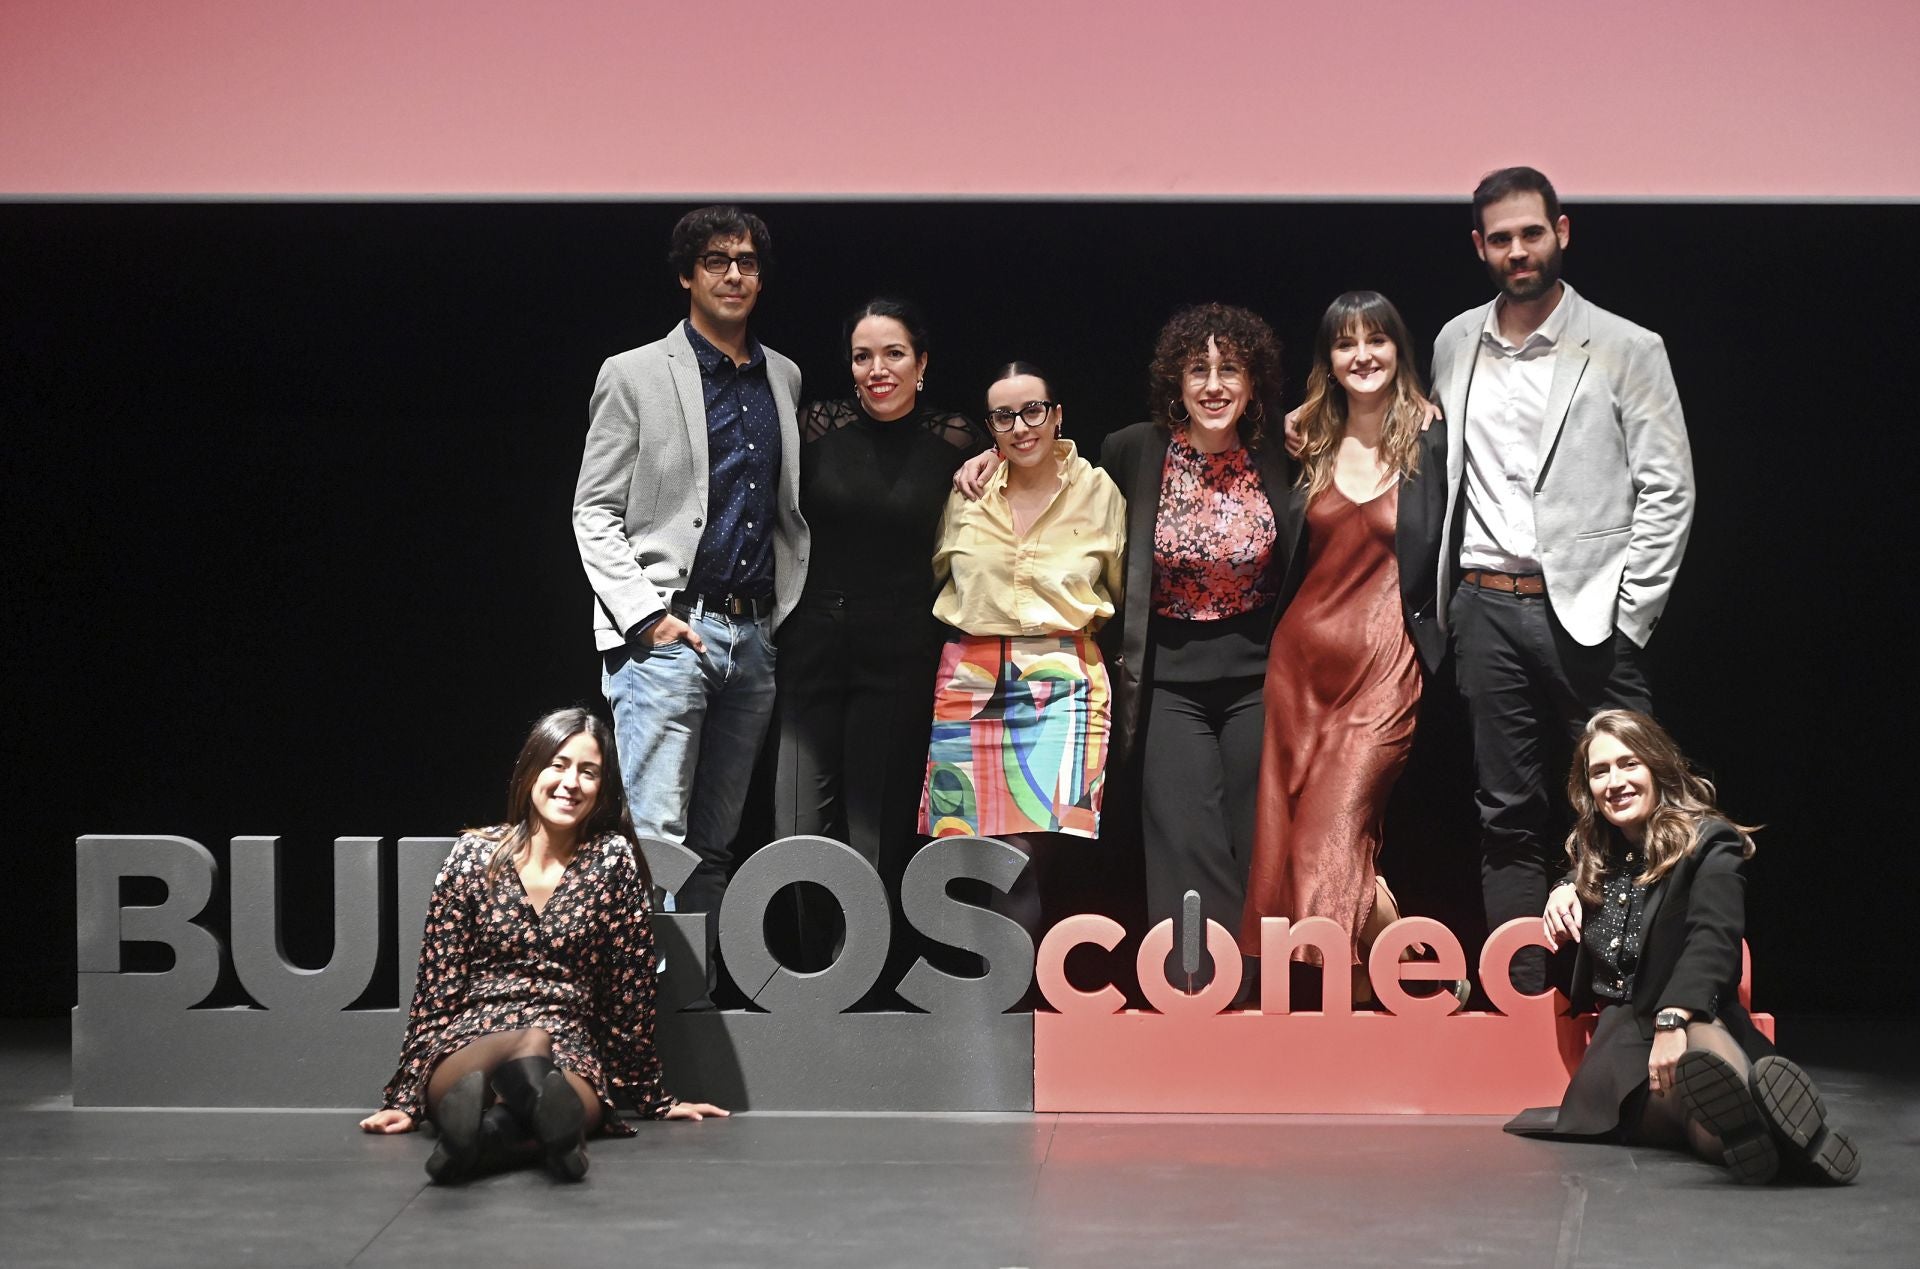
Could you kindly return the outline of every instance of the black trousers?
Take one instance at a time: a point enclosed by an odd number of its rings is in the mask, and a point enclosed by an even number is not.
[[[1243,914],[1251,854],[1263,732],[1263,680],[1258,677],[1236,676],[1205,682],[1152,683],[1145,705],[1140,751],[1143,847],[1148,927],[1170,917],[1175,923],[1175,949],[1179,947],[1179,923],[1183,897],[1190,888],[1200,894],[1202,915],[1236,934]]]
[[[1463,584],[1458,587],[1450,610],[1458,685],[1464,697],[1472,733],[1481,839],[1483,899],[1489,930],[1516,917],[1539,917],[1552,882],[1568,869],[1563,843],[1571,822],[1565,796],[1574,741],[1592,714],[1607,707],[1651,711],[1651,691],[1642,650],[1617,631],[1604,643],[1590,647],[1577,643],[1556,620],[1545,595],[1525,597]],[[1525,950],[1513,959],[1512,980],[1521,991],[1537,994],[1546,986],[1546,954],[1538,948]]]
[[[779,735],[775,812],[777,835],[816,834],[846,842],[886,875],[919,845],[918,812],[926,765],[940,643],[938,629],[925,603],[865,602],[829,593],[806,596],[781,628],[777,710]]]

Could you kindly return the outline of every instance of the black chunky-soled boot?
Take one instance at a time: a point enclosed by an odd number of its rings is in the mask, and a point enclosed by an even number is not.
[[[539,1146],[549,1171],[561,1180],[576,1181],[584,1178],[588,1165],[584,1136],[585,1111],[567,1079],[548,1056],[512,1059],[501,1064],[493,1075],[493,1088],[520,1126]]]
[[[451,1184],[468,1179],[479,1156],[482,1117],[486,1099],[487,1084],[483,1072],[474,1071],[456,1081],[440,1101],[431,1117],[439,1133],[439,1140],[424,1167],[436,1184]]]
[[[1784,1057],[1768,1054],[1753,1064],[1750,1080],[1755,1099],[1773,1131],[1789,1171],[1798,1178],[1842,1186],[1854,1182],[1860,1170],[1860,1152],[1849,1134],[1828,1125],[1824,1098],[1802,1068]]]
[[[1769,1123],[1750,1089],[1747,1077],[1722,1056],[1704,1049],[1688,1049],[1676,1063],[1675,1083],[1689,1115],[1722,1142],[1725,1165],[1735,1180],[1743,1184],[1763,1184],[1773,1179],[1779,1170],[1779,1154],[1769,1130]]]

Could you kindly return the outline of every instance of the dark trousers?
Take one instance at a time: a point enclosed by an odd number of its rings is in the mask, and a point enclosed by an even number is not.
[[[1149,928],[1165,918],[1174,920],[1176,950],[1183,896],[1190,889],[1200,893],[1202,916],[1236,932],[1243,914],[1250,863],[1264,719],[1262,678],[1240,676],[1205,682],[1153,683],[1147,698],[1141,747],[1142,833]]]
[[[1515,917],[1539,917],[1552,882],[1568,869],[1563,843],[1570,824],[1565,797],[1573,745],[1591,714],[1607,707],[1651,711],[1651,691],[1642,650],[1619,632],[1592,648],[1575,642],[1555,619],[1546,596],[1520,596],[1461,584],[1450,608],[1458,685],[1464,697],[1472,733],[1481,835],[1483,900],[1490,930]],[[1546,986],[1546,955],[1541,949],[1527,949],[1513,959],[1512,980],[1521,991],[1537,994]]]
[[[779,631],[778,710],[779,744],[774,802],[776,835],[815,834],[846,842],[876,867],[894,894],[907,860],[919,844],[918,813],[926,766],[940,644],[937,626],[924,603],[870,602],[829,593],[807,595]],[[803,914],[810,946],[821,942],[817,921]]]

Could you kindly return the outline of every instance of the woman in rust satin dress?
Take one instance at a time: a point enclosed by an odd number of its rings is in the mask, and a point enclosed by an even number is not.
[[[1354,965],[1391,914],[1391,897],[1374,872],[1387,796],[1407,763],[1422,689],[1422,666],[1435,670],[1446,647],[1434,615],[1444,493],[1444,420],[1421,430],[1429,408],[1409,358],[1406,326],[1393,306],[1376,292],[1350,292],[1333,301],[1318,327],[1307,399],[1297,416],[1302,471],[1289,503],[1286,527],[1294,546],[1264,685],[1265,729],[1252,865],[1240,940],[1244,953],[1258,955],[1260,918],[1328,916],[1349,930]]]

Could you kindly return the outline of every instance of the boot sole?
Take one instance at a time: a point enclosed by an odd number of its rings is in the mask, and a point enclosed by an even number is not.
[[[1779,1155],[1769,1130],[1769,1125],[1745,1079],[1726,1060],[1708,1051],[1692,1050],[1683,1054],[1676,1066],[1676,1084],[1688,1111],[1722,1142],[1724,1163],[1735,1180],[1743,1184],[1763,1184],[1773,1179],[1779,1168]]]
[[[1859,1151],[1847,1134],[1827,1127],[1825,1101],[1803,1069],[1784,1057],[1769,1055],[1755,1063],[1751,1079],[1753,1094],[1774,1132],[1788,1145],[1792,1153],[1815,1178],[1834,1185],[1849,1184],[1857,1178],[1860,1168]]]
[[[435,1183],[448,1184],[464,1180],[471,1172],[478,1158],[481,1121],[486,1094],[486,1081],[483,1073],[475,1071],[457,1081],[442,1099],[435,1122],[439,1130],[439,1139],[424,1168]]]
[[[564,1073],[554,1069],[543,1078],[534,1114],[534,1134],[542,1149],[548,1169],[559,1179],[576,1182],[584,1177],[588,1166],[584,1140],[585,1112]]]

